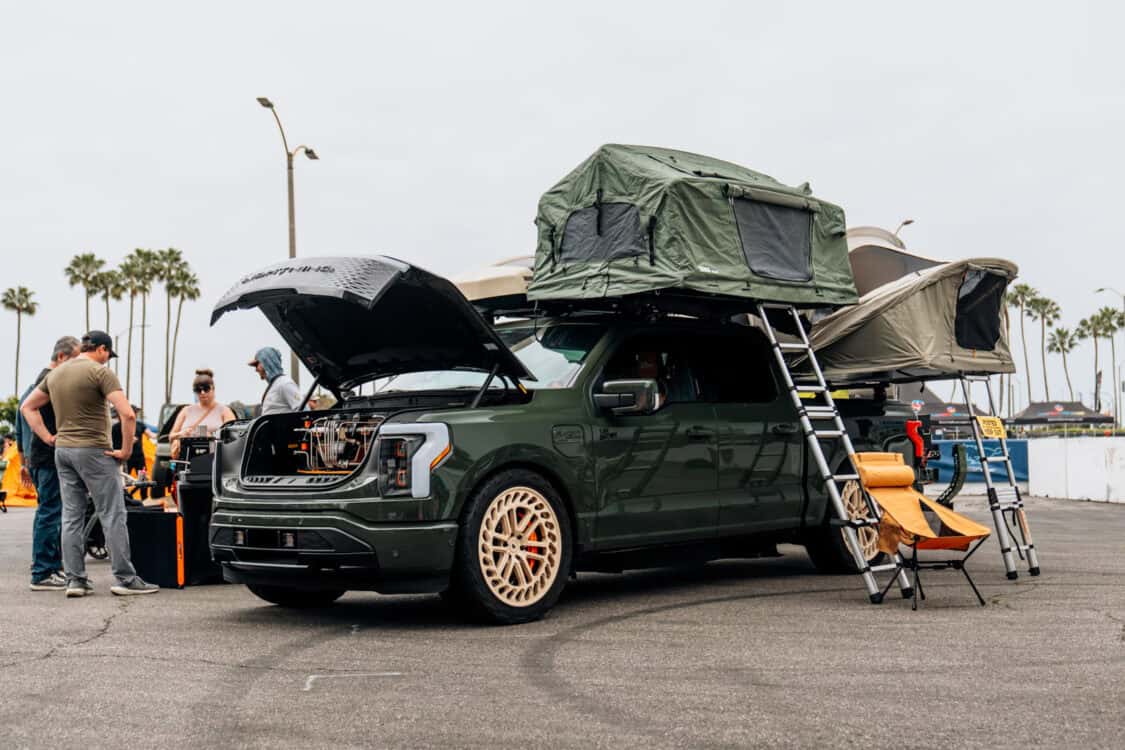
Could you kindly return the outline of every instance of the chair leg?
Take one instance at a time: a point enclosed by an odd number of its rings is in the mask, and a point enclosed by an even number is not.
[[[984,600],[968,572],[966,568],[962,567],[959,569],[961,569],[978,600],[981,606],[985,606],[986,604]]]
[[[911,566],[913,573],[913,584],[912,611],[916,611],[919,597],[920,596],[924,601],[925,597],[920,584],[918,563],[917,558],[917,548],[913,546],[913,553],[911,559]]]

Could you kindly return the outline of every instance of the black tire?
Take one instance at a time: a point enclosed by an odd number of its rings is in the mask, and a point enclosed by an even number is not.
[[[247,588],[256,596],[270,603],[289,608],[309,608],[324,607],[330,605],[344,594],[344,590],[329,589],[325,590],[317,589],[300,589],[265,585],[247,584]]]
[[[822,525],[808,534],[804,545],[811,560],[819,572],[831,574],[858,573],[854,558],[845,542],[843,529],[829,524],[829,519],[835,518],[835,513],[830,506]],[[877,565],[886,560],[886,554],[875,549],[872,553],[868,544],[867,565]],[[853,481],[845,482],[841,487],[841,495],[846,497],[846,492],[858,490],[858,484]],[[859,533],[874,533],[874,528],[868,532],[864,530]],[[848,487],[855,484],[854,490]]]
[[[517,624],[541,619],[556,603],[570,575],[573,547],[573,536],[567,509],[555,488],[540,475],[528,470],[514,469],[501,472],[488,480],[475,491],[466,505],[458,538],[450,589],[443,593],[443,599],[476,619],[498,624]],[[513,529],[511,534],[503,533],[514,517],[517,526],[526,524],[525,530]],[[493,528],[493,533],[482,535],[482,528]]]

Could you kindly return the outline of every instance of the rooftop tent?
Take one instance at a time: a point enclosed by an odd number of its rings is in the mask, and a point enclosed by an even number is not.
[[[505,299],[509,298],[520,300],[525,297],[533,263],[533,256],[520,256],[497,262],[485,267],[449,278],[468,300],[475,302],[488,299]]]
[[[1022,425],[1069,424],[1096,425],[1101,424],[1113,424],[1113,417],[1097,413],[1079,402],[1069,401],[1059,402],[1035,402],[1009,420],[1013,424]]]
[[[690,153],[651,147],[606,144],[542,196],[536,220],[538,237],[533,274],[527,290],[530,301],[588,300],[648,293],[674,292],[748,300],[761,300],[819,307],[855,304],[857,297],[847,256],[844,213],[840,207],[813,197],[807,185],[792,188],[768,176],[730,163]]]
[[[907,251],[903,242],[898,236],[879,227],[861,226],[847,229],[847,239],[849,258],[858,294],[862,296],[885,284],[907,275],[939,265],[944,261],[927,258]]]
[[[936,265],[883,285],[864,295],[856,306],[842,309],[816,322],[810,338],[822,368],[829,379],[838,383],[865,381],[903,382],[954,377],[961,373],[972,374],[1011,373],[1015,371],[1007,339],[1006,309],[1003,303],[1004,291],[1019,269],[1009,261],[991,258],[977,258]]]

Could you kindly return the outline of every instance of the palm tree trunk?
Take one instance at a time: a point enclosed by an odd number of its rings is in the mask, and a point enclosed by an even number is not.
[[[89,287],[84,285],[85,299],[85,330],[90,331],[90,304],[89,306],[90,292]]]
[[[17,397],[19,396],[19,369],[21,342],[22,312],[17,308],[17,338],[16,345],[15,368],[15,385],[14,392]]]
[[[105,330],[107,334],[109,334],[110,324],[110,302],[108,294],[104,297],[106,317],[105,320]]]
[[[1021,302],[1020,309],[1020,328],[1025,367],[1024,373],[1027,384],[1028,404],[1032,404],[1032,389],[1028,353],[1025,332],[1025,308]]]
[[[1062,351],[1062,357],[1066,379],[1070,400],[1070,401],[1074,402],[1074,394],[1069,373],[1067,361],[1066,352]]]
[[[147,294],[142,292],[142,312],[141,335],[140,383],[140,404],[142,412],[146,413],[145,408],[144,390],[145,380],[146,340],[147,308]]]
[[[171,393],[174,376],[176,369],[176,356],[178,348],[178,334],[179,334],[184,297],[180,296],[178,301],[175,327],[172,342],[171,369],[169,380],[169,393]],[[170,395],[168,401],[172,401]]]
[[[1094,352],[1094,386],[1093,407],[1095,411],[1100,411],[1100,395],[1098,385],[1099,362],[1098,341],[1097,335],[1093,334]]]
[[[1115,346],[1115,336],[1112,332],[1109,337],[1111,345],[1111,384],[1114,390],[1114,424],[1116,428],[1120,416],[1119,399],[1119,388],[1117,384],[1117,370]]]
[[[165,391],[164,402],[167,403],[171,401],[170,354],[171,337],[171,294],[166,291],[166,326],[164,360],[164,381]]]
[[[127,396],[130,392],[131,384],[131,362],[133,334],[134,314],[135,293],[130,292],[129,319],[129,327],[127,337],[126,385],[125,389]]]
[[[1046,317],[1041,317],[1041,356],[1044,378],[1045,401],[1051,401],[1047,371],[1046,348]]]

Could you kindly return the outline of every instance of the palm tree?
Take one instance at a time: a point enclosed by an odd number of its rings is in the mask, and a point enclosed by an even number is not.
[[[94,292],[101,295],[105,306],[105,330],[108,334],[110,327],[110,300],[121,300],[125,290],[122,276],[117,270],[109,269],[96,274],[91,287]]]
[[[1025,331],[1025,318],[1028,305],[1038,296],[1038,291],[1026,284],[1019,284],[1012,287],[1008,295],[1008,304],[1019,309],[1020,318],[1020,327],[1021,339],[1024,357],[1025,368],[1024,372],[1027,383],[1028,403],[1032,403],[1032,387]]]
[[[1080,338],[1066,328],[1059,327],[1052,331],[1047,346],[1048,352],[1061,354],[1063,363],[1070,401],[1074,401],[1074,393],[1068,368],[1067,356],[1077,345]]]
[[[183,305],[185,301],[194,301],[200,297],[199,280],[189,269],[185,263],[175,281],[175,285],[178,295],[175,329],[172,340],[172,347],[171,368],[168,387],[169,395],[167,401],[171,400],[172,381],[174,377],[176,364],[176,357],[178,346],[178,339]]]
[[[164,398],[166,404],[171,398],[171,380],[170,376],[171,352],[172,298],[179,295],[175,284],[185,263],[182,252],[174,248],[170,247],[156,252],[155,262],[154,266],[156,279],[164,284],[166,295],[166,320],[164,362]]]
[[[1098,387],[1099,365],[1098,339],[1101,334],[1101,323],[1095,314],[1081,320],[1077,326],[1076,333],[1079,339],[1092,339],[1094,347],[1094,396],[1093,407],[1095,411],[1100,411],[1100,396]]]
[[[131,368],[135,301],[137,296],[147,291],[148,282],[144,278],[141,272],[141,263],[137,256],[138,249],[127,256],[120,265],[118,271],[121,277],[124,292],[129,295],[129,327],[127,333],[126,380],[125,391],[128,396],[131,386]]]
[[[1119,408],[1120,404],[1119,389],[1116,376],[1117,366],[1115,344],[1116,334],[1125,324],[1125,313],[1115,308],[1109,307],[1103,307],[1095,314],[1101,325],[1101,332],[1109,341],[1111,345],[1111,386],[1114,392],[1114,416],[1116,420],[1120,413]]]
[[[22,327],[22,318],[24,314],[32,316],[37,312],[38,304],[32,298],[35,294],[26,287],[21,286],[5,290],[0,303],[6,309],[17,313],[17,335],[15,357],[15,375],[14,392],[18,398],[19,390],[19,369]]]
[[[157,278],[158,263],[156,251],[138,248],[131,254],[135,258],[137,266],[136,271],[140,284],[139,291],[142,305],[140,330],[141,336],[139,401],[142,411],[144,411],[145,401],[144,396],[146,353],[147,307],[148,296],[151,292],[153,280]]]
[[[1045,400],[1051,401],[1047,371],[1046,358],[1047,328],[1053,327],[1060,317],[1060,309],[1057,303],[1050,299],[1042,296],[1037,296],[1028,303],[1029,317],[1041,323],[1041,360],[1043,369]]]
[[[83,253],[74,256],[64,270],[68,283],[71,287],[82,286],[85,293],[85,331],[90,330],[90,317],[89,298],[97,292],[94,285],[98,274],[104,265],[105,261],[96,257],[94,253]]]

